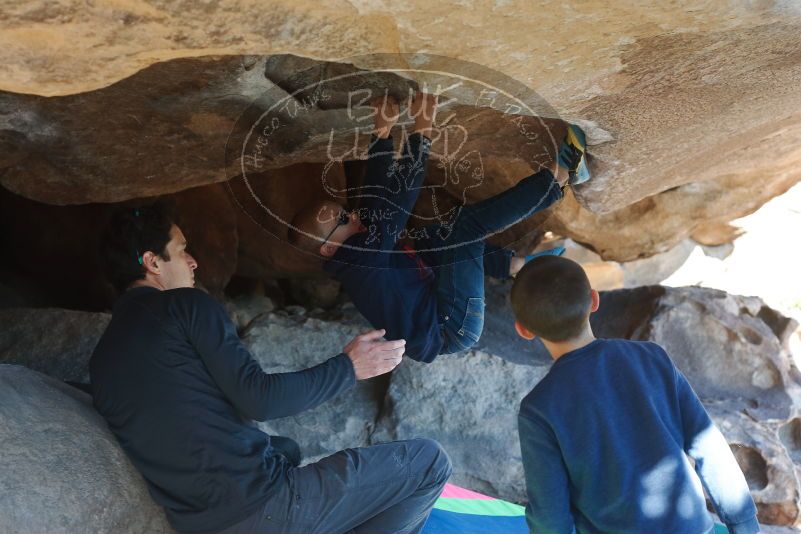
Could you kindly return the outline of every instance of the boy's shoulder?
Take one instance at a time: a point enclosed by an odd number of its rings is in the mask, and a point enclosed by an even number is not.
[[[562,395],[568,394],[582,380],[591,380],[595,378],[583,371],[578,371],[576,365],[594,366],[596,362],[595,358],[608,358],[607,362],[614,362],[614,366],[642,364],[643,359],[653,362],[664,370],[673,368],[674,364],[663,347],[655,342],[612,338],[610,339],[599,339],[580,354],[568,355],[566,359],[554,363],[547,373],[521,401],[520,414],[535,413],[545,409]]]
[[[646,340],[632,340],[620,338],[611,338],[607,339],[602,339],[603,344],[599,345],[599,350],[624,353],[629,352],[637,352],[645,354],[651,354],[662,357],[667,355],[666,351],[662,346],[655,342]]]
[[[587,351],[596,355],[600,355],[612,357],[652,357],[671,361],[665,349],[656,342],[644,340],[632,340],[620,338],[598,338]]]

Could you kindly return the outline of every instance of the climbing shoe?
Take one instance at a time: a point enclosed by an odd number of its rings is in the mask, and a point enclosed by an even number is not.
[[[586,137],[583,131],[576,125],[571,124],[568,128],[566,136],[560,145],[557,160],[559,165],[568,169],[569,178],[568,185],[577,185],[585,182],[590,179],[590,175],[586,160]]]
[[[530,255],[525,256],[525,263],[527,263],[534,259],[538,257],[547,256],[560,256],[566,251],[565,247],[555,247],[555,248],[543,250]]]

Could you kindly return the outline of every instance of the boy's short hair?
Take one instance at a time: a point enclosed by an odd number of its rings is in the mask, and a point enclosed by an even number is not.
[[[321,213],[326,208],[327,201],[321,200],[308,205],[296,214],[291,221],[291,225],[288,230],[288,238],[290,243],[296,247],[307,252],[318,254],[324,238],[325,237],[319,217]],[[311,237],[307,234],[318,237]]]
[[[170,206],[162,202],[146,206],[119,208],[113,212],[103,233],[100,249],[105,274],[117,291],[122,293],[134,282],[145,278],[146,271],[141,262],[142,255],[149,251],[156,253],[167,261],[171,260],[166,247],[171,238],[170,231],[175,219]]]
[[[542,256],[529,262],[517,273],[511,292],[511,303],[517,321],[534,334],[548,341],[559,342],[574,338],[580,335],[583,330],[592,305],[591,286],[588,277],[580,265],[570,260],[555,256]]]

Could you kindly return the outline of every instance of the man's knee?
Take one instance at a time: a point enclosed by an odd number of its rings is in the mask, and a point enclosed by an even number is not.
[[[421,456],[426,459],[421,468],[427,475],[428,482],[443,486],[452,474],[452,463],[445,449],[436,440],[425,438],[419,438],[412,441],[419,448]]]

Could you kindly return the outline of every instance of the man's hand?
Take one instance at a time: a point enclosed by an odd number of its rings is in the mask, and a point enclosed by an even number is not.
[[[377,136],[381,138],[386,138],[390,136],[390,131],[397,121],[400,113],[397,101],[391,96],[384,95],[384,96],[374,98],[370,101],[370,105],[375,111],[375,120],[374,131]]]
[[[409,112],[415,123],[414,132],[419,132],[430,139],[432,127],[435,120],[437,108],[437,95],[421,92],[417,92],[409,107]]]
[[[343,350],[351,360],[354,368],[356,379],[361,380],[371,378],[389,372],[399,364],[405,351],[405,340],[380,341],[386,331],[382,329],[371,331],[355,337]]]

